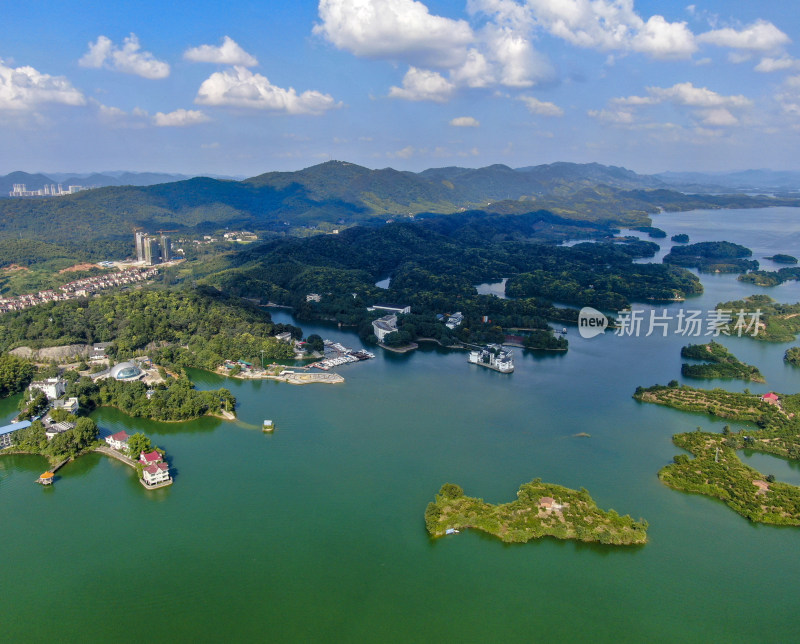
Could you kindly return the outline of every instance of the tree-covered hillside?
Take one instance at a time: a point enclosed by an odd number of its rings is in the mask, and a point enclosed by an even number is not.
[[[62,197],[0,199],[0,239],[26,237],[56,242],[127,238],[136,225],[150,230],[173,229],[197,232],[227,227],[276,232],[324,223],[341,227],[369,221],[427,213],[456,213],[472,207],[499,213],[518,213],[541,208],[573,219],[635,225],[649,224],[647,215],[663,208],[670,211],[703,208],[796,205],[797,200],[765,197],[688,195],[661,188],[659,181],[623,169],[591,164],[555,164],[515,170],[501,164],[478,169],[446,168],[428,170],[422,173],[402,172],[389,168],[374,170],[339,161],[332,161],[295,172],[271,172],[242,181],[199,178],[147,186],[125,186],[100,188]]]

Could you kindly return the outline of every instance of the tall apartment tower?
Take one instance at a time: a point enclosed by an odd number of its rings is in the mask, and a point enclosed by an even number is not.
[[[145,263],[149,265],[159,264],[161,261],[161,255],[159,242],[157,238],[146,236],[144,242],[144,255]]]
[[[135,232],[135,245],[136,249],[137,261],[141,262],[145,260],[145,244],[146,234],[143,232]]]
[[[161,256],[162,262],[167,262],[170,260],[172,253],[171,238],[166,235],[161,235]]]

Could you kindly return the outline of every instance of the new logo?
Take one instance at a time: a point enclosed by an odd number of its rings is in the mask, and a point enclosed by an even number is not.
[[[579,311],[578,326],[580,335],[584,338],[591,338],[603,333],[608,325],[608,320],[604,314],[597,310],[591,307],[584,307]]]

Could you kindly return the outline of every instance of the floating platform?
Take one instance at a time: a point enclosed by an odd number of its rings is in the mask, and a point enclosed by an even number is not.
[[[275,427],[274,421],[270,420],[264,420],[263,423],[262,427],[262,431],[270,433],[274,431]]]

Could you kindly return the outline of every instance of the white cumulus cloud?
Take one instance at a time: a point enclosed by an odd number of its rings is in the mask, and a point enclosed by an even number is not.
[[[94,44],[90,42],[88,51],[79,61],[80,66],[92,68],[99,68],[103,67],[112,70],[135,75],[150,79],[160,79],[168,77],[170,73],[170,67],[168,63],[156,59],[152,53],[142,50],[137,36],[132,33],[124,39],[122,47],[115,45],[108,37],[101,35]]]
[[[541,101],[531,96],[521,96],[519,98],[526,106],[531,113],[544,116],[560,117],[564,114],[563,109],[551,102]]]
[[[624,125],[637,123],[637,110],[658,105],[667,104],[679,109],[686,108],[686,111],[695,122],[707,127],[728,127],[737,125],[741,122],[739,114],[753,106],[752,101],[743,95],[723,95],[704,87],[697,87],[689,82],[676,84],[670,87],[647,87],[647,96],[632,96],[616,98],[611,101],[614,109],[588,112],[591,116],[603,121]]]
[[[332,96],[313,90],[308,90],[298,94],[294,88],[284,89],[271,84],[265,76],[253,73],[245,67],[237,66],[231,69],[214,73],[201,84],[194,102],[201,105],[242,107],[294,114],[320,114],[326,111],[340,106]]]
[[[319,0],[319,22],[312,31],[326,39],[338,48],[358,56],[404,62],[413,68],[431,70],[454,87],[450,89],[439,79],[440,90],[434,100],[446,100],[457,88],[483,88],[499,85],[510,87],[530,87],[538,81],[553,76],[552,67],[545,57],[534,49],[527,31],[532,24],[524,19],[529,10],[509,0],[500,0],[516,7],[522,19],[516,21],[508,19],[490,21],[476,32],[465,20],[448,18],[432,14],[426,5],[416,0]],[[408,82],[404,80],[404,88],[392,88],[390,95],[415,100],[424,100],[421,93],[405,88]]]
[[[791,69],[796,69],[800,68],[800,61],[789,56],[783,56],[779,58],[764,57],[755,67],[755,71],[766,73]]]
[[[108,106],[101,103],[90,97],[89,102],[96,108],[98,117],[100,122],[107,126],[115,128],[141,128],[146,127],[149,123],[149,114],[144,110],[137,107],[129,112],[114,106]]]
[[[0,110],[28,110],[42,104],[49,103],[54,103],[78,106],[86,104],[86,100],[83,94],[75,88],[71,84],[64,76],[53,76],[40,72],[31,66],[24,66],[15,68],[8,66],[0,58]]]
[[[638,29],[638,33],[631,39],[631,48],[635,51],[647,54],[657,59],[676,58],[686,58],[692,55],[697,49],[694,35],[683,22],[668,23],[661,15],[654,15]]]
[[[724,47],[751,51],[768,52],[780,50],[784,46],[790,43],[791,39],[783,32],[770,22],[763,20],[758,20],[743,29],[725,28],[710,31],[697,36],[698,41]]]
[[[579,47],[607,50],[628,50],[640,52],[656,58],[686,58],[696,51],[695,37],[684,22],[668,22],[663,16],[654,15],[645,20],[634,10],[633,0],[527,0],[526,5],[531,13],[531,20],[540,28]],[[473,0],[484,5],[509,5],[495,0]]]
[[[407,146],[397,151],[387,153],[388,158],[395,158],[408,159],[412,157],[418,151],[412,146]]]
[[[725,96],[704,87],[696,87],[690,82],[676,84],[668,88],[651,87],[646,89],[655,102],[669,101],[676,104],[694,107],[712,108],[727,107],[748,107],[753,103],[743,95],[737,95]]]
[[[322,22],[313,27],[313,33],[322,36],[338,48],[360,56],[376,58],[394,58],[419,64],[448,66],[463,63],[468,45],[475,39],[469,23],[463,20],[455,20],[431,14],[426,5],[415,0],[320,0],[318,10]]]
[[[210,121],[210,117],[198,110],[178,109],[169,113],[157,112],[153,117],[153,122],[156,126],[165,127],[182,127],[194,125]]]
[[[479,121],[473,117],[467,116],[457,117],[452,119],[449,123],[451,126],[460,127],[479,127],[480,125]]]
[[[207,45],[203,45],[196,47],[187,49],[183,55],[184,59],[193,62],[200,62],[242,66],[249,67],[258,65],[257,59],[246,51],[237,43],[226,34],[223,39],[221,46]]]
[[[400,98],[415,101],[423,101],[446,102],[455,89],[455,85],[438,73],[434,71],[410,67],[403,79],[403,87],[392,86],[388,95],[393,98]]]

